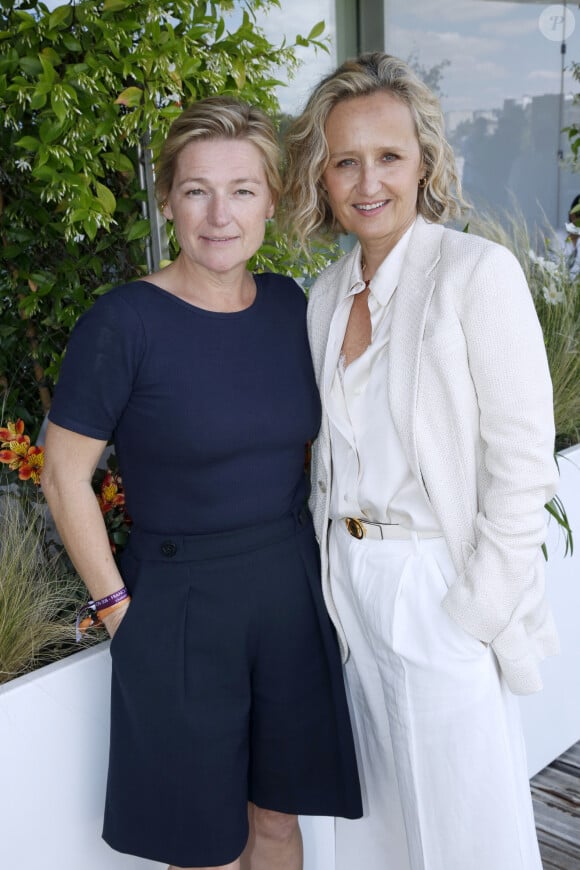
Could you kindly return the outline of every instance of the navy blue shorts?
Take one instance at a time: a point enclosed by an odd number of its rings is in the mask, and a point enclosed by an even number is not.
[[[179,866],[216,866],[234,861],[243,852],[248,836],[247,803],[283,813],[359,817],[362,812],[358,778],[338,645],[322,599],[317,546],[309,513],[305,510],[271,523],[221,534],[168,537],[134,530],[122,559],[122,574],[133,596],[130,606],[111,644],[112,672],[111,745],[103,838],[116,850]]]

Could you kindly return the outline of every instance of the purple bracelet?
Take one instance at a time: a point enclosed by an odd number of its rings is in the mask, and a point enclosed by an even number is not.
[[[96,601],[90,600],[80,608],[76,620],[76,641],[80,641],[87,628],[97,625],[101,625],[98,615],[99,612],[130,597],[128,589],[123,587],[112,594]]]
[[[125,586],[115,592],[96,601],[89,602],[97,613],[130,597],[129,591],[126,586]]]

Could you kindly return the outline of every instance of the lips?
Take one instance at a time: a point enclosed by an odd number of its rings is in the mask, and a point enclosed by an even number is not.
[[[372,203],[358,203],[354,204],[354,207],[357,211],[365,213],[370,214],[377,211],[383,207],[388,203],[388,200],[383,200],[383,201]]]
[[[202,237],[205,241],[213,243],[228,242],[235,240],[238,237],[209,237],[205,236],[207,237]]]

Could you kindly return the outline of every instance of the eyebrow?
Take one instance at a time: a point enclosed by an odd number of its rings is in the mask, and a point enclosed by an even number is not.
[[[402,144],[385,144],[377,146],[374,150],[378,153],[389,151],[397,151],[408,150],[406,146]],[[329,152],[329,157],[337,157],[357,155],[361,150],[355,146],[351,149],[345,149],[347,150]]]
[[[240,184],[249,184],[262,185],[264,180],[257,178],[248,176],[246,177],[232,179],[228,182],[235,185]],[[202,176],[198,177],[188,177],[182,180],[179,184],[180,186],[193,183],[204,184],[210,186],[212,183],[210,179]]]

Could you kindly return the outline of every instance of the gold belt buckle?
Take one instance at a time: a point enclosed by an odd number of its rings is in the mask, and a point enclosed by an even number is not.
[[[358,539],[364,538],[366,534],[366,530],[361,522],[357,519],[348,517],[349,518],[345,518],[345,523],[348,531],[350,535]]]

